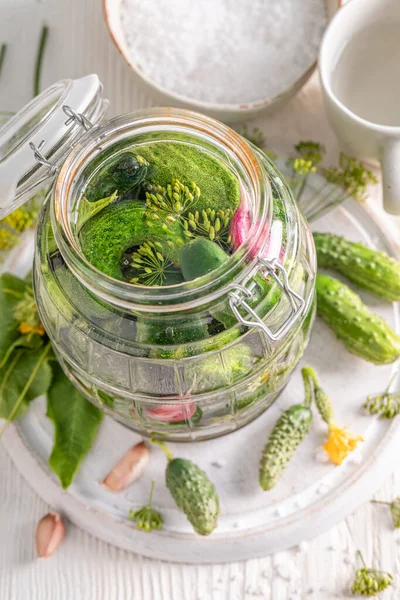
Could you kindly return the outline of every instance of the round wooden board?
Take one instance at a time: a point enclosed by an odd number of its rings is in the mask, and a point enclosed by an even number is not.
[[[267,555],[296,545],[330,528],[368,500],[398,463],[400,452],[399,419],[383,421],[365,415],[360,408],[369,393],[377,393],[385,389],[395,367],[390,366],[376,367],[348,354],[325,325],[317,321],[310,344],[301,363],[315,366],[336,407],[336,420],[364,437],[365,443],[339,467],[319,461],[317,452],[324,440],[327,431],[315,415],[313,430],[299,449],[281,480],[272,491],[264,494],[258,486],[257,476],[259,455],[273,423],[284,408],[303,399],[303,391],[299,367],[274,406],[247,427],[216,440],[187,444],[170,444],[174,454],[192,459],[207,471],[217,488],[221,499],[221,515],[218,528],[212,535],[204,538],[194,534],[183,514],[176,508],[164,483],[165,458],[157,448],[151,448],[151,459],[147,472],[124,493],[114,494],[104,489],[100,483],[114,463],[130,446],[139,440],[139,436],[107,418],[103,422],[99,436],[70,488],[64,492],[46,464],[52,445],[52,424],[46,419],[44,398],[35,401],[22,419],[8,427],[3,439],[6,448],[18,469],[40,496],[76,524],[96,536],[119,547],[150,557],[178,562],[199,563],[229,562]],[[313,225],[316,230],[340,232],[347,237],[390,251],[388,241],[366,211],[354,203],[348,203]],[[130,508],[137,508],[146,502],[152,478],[156,480],[155,506],[163,513],[165,524],[161,532],[141,533],[128,518]],[[27,240],[4,264],[4,269],[21,273],[28,269],[32,259],[32,239]],[[398,330],[400,325],[398,307],[378,300],[367,294],[362,294],[365,301]],[[399,381],[394,381],[394,389],[399,389]]]

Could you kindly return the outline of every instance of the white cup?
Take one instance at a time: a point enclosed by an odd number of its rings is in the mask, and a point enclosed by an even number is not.
[[[319,72],[325,102],[329,119],[339,138],[354,154],[367,161],[378,161],[382,168],[383,192],[384,209],[391,214],[400,215],[400,126],[384,125],[367,120],[352,112],[337,96],[333,88],[333,84],[339,59],[344,49],[352,44],[356,36],[366,29],[378,24],[399,23],[399,35],[398,42],[400,46],[400,0],[350,0],[337,12],[326,30],[321,46],[319,60]],[[384,61],[378,68],[385,69]],[[398,100],[400,109],[400,96]]]

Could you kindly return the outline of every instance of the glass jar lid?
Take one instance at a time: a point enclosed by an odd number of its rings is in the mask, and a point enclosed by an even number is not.
[[[8,121],[0,130],[0,218],[4,218],[34,195],[40,188],[49,183],[60,168],[72,148],[87,130],[100,122],[108,106],[108,102],[102,99],[102,85],[97,75],[92,74],[76,80],[62,80],[49,87],[25,106]]]

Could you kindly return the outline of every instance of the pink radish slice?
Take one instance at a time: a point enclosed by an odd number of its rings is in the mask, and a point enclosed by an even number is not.
[[[284,251],[282,247],[282,224],[279,220],[273,223],[270,231],[268,233],[269,225],[268,221],[260,230],[250,252],[251,259],[261,254],[262,258],[282,258]],[[252,223],[251,213],[247,193],[241,185],[241,200],[239,206],[233,216],[230,227],[231,246],[233,250],[236,250],[248,240]],[[256,227],[260,226],[259,219]]]
[[[147,417],[163,422],[177,422],[190,419],[195,413],[197,408],[196,404],[192,402],[176,404],[166,404],[153,408],[144,410]]]

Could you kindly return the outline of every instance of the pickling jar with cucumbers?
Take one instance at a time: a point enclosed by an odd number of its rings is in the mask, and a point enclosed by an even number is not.
[[[0,133],[0,167],[1,217],[12,211],[45,186],[48,190],[37,228],[33,273],[35,297],[42,321],[65,372],[83,394],[113,418],[144,434],[184,441],[213,438],[243,426],[268,409],[288,381],[307,344],[315,312],[315,252],[311,234],[281,174],[267,156],[228,127],[212,119],[193,112],[167,108],[150,108],[104,121],[106,105],[98,77],[93,75],[77,80],[59,82],[41,94],[10,120]]]

